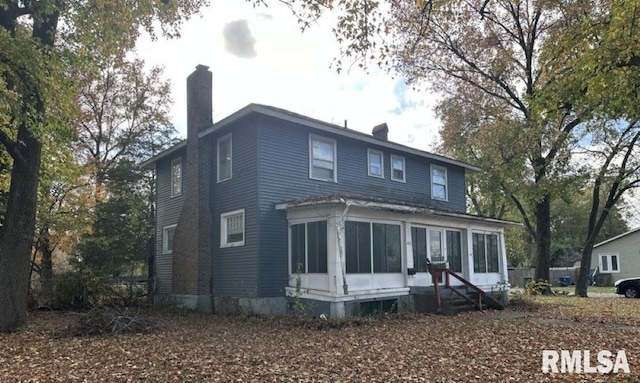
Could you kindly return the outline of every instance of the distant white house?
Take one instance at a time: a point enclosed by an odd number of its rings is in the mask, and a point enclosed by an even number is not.
[[[592,253],[591,264],[591,268],[597,268],[597,274],[611,274],[611,284],[616,280],[625,278],[640,277],[640,227],[596,244]]]

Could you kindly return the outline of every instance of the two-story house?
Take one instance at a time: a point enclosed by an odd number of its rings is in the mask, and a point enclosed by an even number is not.
[[[205,66],[199,66],[187,80],[188,130],[187,140],[157,155],[144,164],[157,172],[157,217],[155,271],[156,298],[172,300],[192,309],[223,312],[241,307],[261,313],[285,313],[292,299],[314,302],[315,311],[338,317],[348,316],[362,305],[373,302],[383,305],[401,301],[411,306],[412,296],[434,287],[431,275],[427,273],[427,262],[448,262],[449,268],[481,288],[491,290],[507,279],[504,227],[512,223],[466,214],[465,174],[481,170],[469,164],[388,141],[386,124],[378,125],[370,135],[273,107],[251,104],[214,124],[212,120],[212,93],[211,74]]]

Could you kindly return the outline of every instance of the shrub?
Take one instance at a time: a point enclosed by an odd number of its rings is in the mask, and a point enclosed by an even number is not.
[[[541,279],[537,280],[532,280],[527,283],[525,287],[525,294],[531,296],[548,294],[551,290],[551,284],[546,280]]]

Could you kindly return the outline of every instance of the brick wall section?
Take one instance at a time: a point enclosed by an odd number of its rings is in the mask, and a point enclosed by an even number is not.
[[[173,293],[188,295],[206,295],[210,294],[211,278],[211,263],[210,240],[211,217],[208,202],[211,171],[209,157],[209,148],[204,138],[201,142],[198,138],[199,131],[212,125],[212,75],[206,66],[199,65],[196,69],[187,79],[187,149],[186,160],[183,164],[184,190],[186,194],[184,205],[176,229],[174,237],[173,262]]]

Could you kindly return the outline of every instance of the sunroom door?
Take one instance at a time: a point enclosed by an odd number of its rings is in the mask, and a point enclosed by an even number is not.
[[[439,263],[446,262],[446,252],[444,251],[443,234],[443,230],[437,229],[429,229],[422,227],[411,227],[412,237],[412,243],[414,266],[417,272],[427,272],[427,259],[432,263]],[[444,277],[440,276],[439,283],[443,283]],[[428,281],[431,282],[431,278],[429,277]]]

